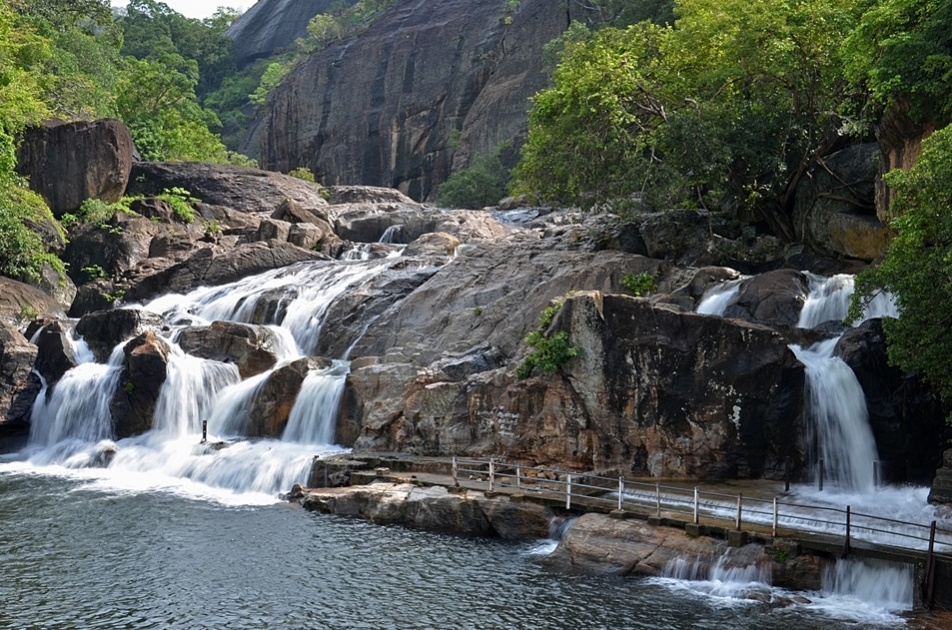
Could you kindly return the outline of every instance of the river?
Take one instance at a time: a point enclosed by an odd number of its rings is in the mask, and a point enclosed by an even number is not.
[[[36,467],[9,458],[0,468],[0,628],[317,628],[340,629],[430,628],[635,629],[822,629],[903,627],[907,623],[874,603],[828,593],[806,593],[811,602],[775,608],[736,597],[737,589],[674,579],[610,578],[565,574],[546,567],[545,558],[555,542],[516,543],[442,535],[311,513],[272,498],[236,494],[178,480],[110,474],[100,469],[66,470]]]

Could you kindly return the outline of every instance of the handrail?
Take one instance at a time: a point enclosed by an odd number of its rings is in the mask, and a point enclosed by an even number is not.
[[[892,544],[892,538],[909,539],[928,547],[930,558],[936,556],[952,558],[952,530],[937,526],[936,521],[926,524],[855,512],[848,506],[844,509],[830,506],[814,505],[782,501],[777,497],[766,499],[701,490],[697,487],[674,486],[601,476],[591,472],[570,472],[549,468],[525,467],[518,463],[499,459],[481,460],[453,457],[453,480],[458,485],[460,475],[467,474],[487,483],[487,489],[494,490],[496,481],[501,486],[547,491],[564,497],[567,510],[574,505],[609,505],[623,511],[627,507],[641,507],[661,516],[662,512],[691,515],[697,525],[701,516],[735,523],[737,530],[742,530],[744,524],[771,527],[773,536],[777,536],[777,529],[844,537],[844,549],[849,552],[851,539],[862,540],[887,547],[906,549]],[[841,520],[830,520],[836,516],[823,517],[825,513],[846,516]],[[908,547],[909,550],[925,553],[925,548]],[[920,530],[928,530],[928,537],[917,534]],[[948,548],[937,551],[935,545]],[[858,536],[858,532],[866,532],[867,536]]]

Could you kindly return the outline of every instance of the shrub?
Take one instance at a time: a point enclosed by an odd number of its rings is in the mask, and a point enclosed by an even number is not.
[[[315,177],[312,171],[305,167],[298,167],[288,172],[288,175],[295,178],[310,182],[316,182]]]
[[[547,374],[554,374],[558,372],[569,362],[578,355],[578,349],[570,344],[568,333],[562,331],[548,337],[546,332],[557,314],[564,304],[564,298],[560,298],[544,309],[541,314],[539,327],[528,334],[524,342],[533,349],[516,369],[516,376],[521,379],[528,378],[536,368]]]
[[[438,196],[440,204],[444,207],[477,209],[495,204],[506,195],[509,173],[502,164],[498,154],[492,155],[481,155],[476,157],[470,166],[453,174],[439,187]]]
[[[621,285],[629,292],[637,297],[643,296],[653,291],[657,288],[657,275],[649,272],[638,273],[640,274],[625,273],[621,280]]]

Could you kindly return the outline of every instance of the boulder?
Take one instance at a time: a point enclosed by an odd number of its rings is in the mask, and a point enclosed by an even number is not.
[[[307,358],[294,361],[274,371],[263,384],[259,390],[252,407],[244,434],[250,437],[280,437],[286,426],[304,379],[312,369],[330,366],[330,361],[311,358]]]
[[[797,271],[784,269],[757,275],[742,282],[737,298],[725,311],[723,316],[771,326],[796,326],[803,306],[810,291],[809,280],[805,275]]]
[[[148,311],[128,308],[92,312],[83,316],[76,326],[76,334],[84,339],[99,363],[107,363],[117,345],[149,331],[159,331],[166,325],[160,316]]]
[[[277,208],[271,215],[272,219],[283,221],[294,224],[310,224],[329,229],[327,213],[324,209],[318,208],[306,208],[292,199],[284,199]]]
[[[37,347],[37,352],[34,368],[43,378],[50,387],[54,384],[69,370],[77,365],[77,359],[68,338],[72,332],[70,328],[59,321],[52,321],[42,326],[35,335],[33,342]]]
[[[66,317],[62,307],[52,296],[37,288],[5,277],[0,277],[0,323],[13,327],[22,327],[34,319],[39,318],[57,319]]]
[[[217,321],[208,326],[194,326],[182,330],[176,341],[185,352],[202,358],[233,363],[237,366],[242,379],[262,373],[274,366],[277,361],[275,346],[276,340],[273,332],[266,327],[256,326],[232,322]]]
[[[868,261],[872,261],[884,254],[889,241],[889,229],[876,216],[874,184],[880,160],[880,147],[875,142],[851,146],[824,158],[823,163],[810,170],[797,187],[793,215],[796,237],[818,252]]]
[[[333,219],[335,233],[342,239],[365,243],[372,242],[409,243],[427,233],[442,232],[464,241],[483,239],[496,240],[506,237],[511,230],[502,224],[490,213],[482,211],[460,210],[449,211],[415,204],[375,203],[359,203],[332,206],[330,214]]]
[[[110,403],[110,410],[114,425],[114,431],[117,438],[131,437],[148,431],[152,428],[153,418],[161,389],[167,379],[170,347],[153,332],[147,331],[126,344],[123,349],[124,361],[117,389]]]
[[[400,204],[410,204],[414,201],[397,189],[372,186],[342,185],[336,185],[326,187],[330,197],[330,204],[362,204],[366,203],[373,204],[383,203]]]
[[[173,187],[181,187],[205,204],[223,206],[246,213],[272,213],[287,199],[293,200],[304,208],[315,212],[328,205],[320,193],[321,189],[319,185],[278,173],[245,167],[202,163],[183,163],[139,162],[134,165],[127,194],[153,196]]]
[[[289,222],[272,219],[263,219],[259,224],[255,240],[264,241],[272,240],[278,242],[287,242],[291,225]]]
[[[94,198],[110,203],[118,201],[124,194],[132,166],[134,149],[131,134],[124,124],[117,120],[99,120],[91,122],[82,121],[69,123],[54,121],[27,129],[18,151],[17,166],[19,173],[29,179],[31,188],[43,196],[56,218],[61,218],[64,213],[74,213],[86,199]]]
[[[410,243],[404,251],[404,256],[418,256],[422,255],[441,256],[453,256],[460,243],[459,239],[449,234],[443,233],[428,233],[421,236]]]
[[[31,378],[31,373],[37,354],[37,347],[31,344],[13,327],[0,321],[0,435],[24,435],[29,433],[30,411],[40,389],[39,379]]]

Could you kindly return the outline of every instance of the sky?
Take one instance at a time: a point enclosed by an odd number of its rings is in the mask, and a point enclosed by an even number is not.
[[[175,11],[187,17],[196,18],[203,18],[210,17],[219,6],[224,6],[236,8],[242,11],[246,10],[254,4],[255,0],[160,0]],[[112,0],[112,6],[117,7],[121,7],[128,4],[128,0]]]

